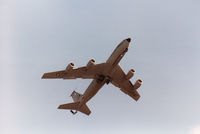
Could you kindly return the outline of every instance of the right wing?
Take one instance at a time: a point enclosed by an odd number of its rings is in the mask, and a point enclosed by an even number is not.
[[[100,64],[96,64],[92,66],[89,68],[86,67],[86,66],[73,69],[73,68],[69,70],[66,71],[66,70],[57,71],[53,72],[44,73],[44,76],[43,74],[42,79],[51,79],[55,78],[72,79],[80,78],[87,79],[92,79],[96,78],[98,74],[103,74],[104,69],[109,65],[106,63],[102,63]]]
[[[138,92],[135,88],[134,86],[129,79],[126,79],[126,75],[119,65],[117,65],[114,72],[111,76],[111,79],[112,77],[111,83],[117,87],[119,87],[121,91],[133,98],[133,99],[137,101],[140,97],[140,96]]]

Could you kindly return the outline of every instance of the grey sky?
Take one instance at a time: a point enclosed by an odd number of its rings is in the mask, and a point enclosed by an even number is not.
[[[196,0],[170,0],[166,1],[158,0],[115,0],[108,1],[104,0],[98,1],[87,0],[81,1],[73,1],[59,0],[55,1],[45,0],[0,0],[0,110],[0,134],[52,134],[56,133],[63,134],[67,133],[76,134],[80,134],[84,133],[91,134],[100,134],[104,133],[113,134],[119,134],[123,133],[132,134],[200,134],[200,120],[200,88],[199,81],[200,71],[200,41],[199,37],[200,33],[200,2]],[[77,67],[86,65],[91,58],[95,59],[97,63],[104,62],[110,55],[119,42],[128,37],[132,37],[132,41],[128,52],[120,63],[123,69],[127,72],[133,67],[137,74],[132,79],[133,82],[140,77],[143,81],[143,84],[139,91],[141,95],[140,101],[136,102],[112,85],[105,85],[93,99],[87,103],[92,112],[90,116],[86,116],[80,113],[74,116],[68,111],[58,110],[56,106],[73,101],[69,96],[73,90],[83,93],[87,87],[91,80],[85,80],[81,79],[73,80],[41,80],[41,77],[44,72],[60,70],[65,68],[69,62],[73,61]]]

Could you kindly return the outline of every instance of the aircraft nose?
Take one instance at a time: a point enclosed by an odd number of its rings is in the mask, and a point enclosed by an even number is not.
[[[129,42],[131,42],[131,38],[129,38],[125,39]]]

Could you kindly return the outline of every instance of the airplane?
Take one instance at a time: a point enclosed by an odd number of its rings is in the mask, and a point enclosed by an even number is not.
[[[120,43],[113,52],[106,62],[98,64],[96,64],[94,59],[89,60],[89,61],[86,66],[81,67],[77,68],[74,68],[74,63],[69,63],[65,70],[58,71],[45,73],[42,77],[42,79],[74,79],[78,78],[87,79],[93,79],[92,81],[84,93],[85,94],[81,94],[75,91],[73,91],[71,95],[73,99],[74,102],[60,105],[57,109],[66,109],[70,110],[73,114],[77,114],[77,111],[81,112],[87,115],[90,115],[91,111],[90,110],[86,104],[92,97],[94,97],[104,84],[108,84],[111,83],[115,86],[119,88],[123,92],[131,97],[136,101],[140,98],[140,95],[137,90],[141,85],[143,80],[139,79],[133,85],[130,80],[134,75],[135,71],[134,69],[130,69],[129,73],[125,73],[120,66],[119,63],[128,50],[129,45],[131,41],[131,38],[127,38],[121,42]]]

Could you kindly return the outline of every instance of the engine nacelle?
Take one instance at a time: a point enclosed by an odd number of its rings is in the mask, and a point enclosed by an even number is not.
[[[95,61],[96,60],[92,59],[88,62],[87,67],[87,69],[91,68],[94,64],[95,66]]]
[[[127,73],[126,78],[127,79],[131,79],[134,75],[135,71],[136,70],[132,69]]]
[[[73,69],[74,67],[74,63],[69,63],[65,70],[65,72],[67,72]]]
[[[138,79],[133,86],[135,91],[137,89],[141,86],[142,83],[142,80]]]

